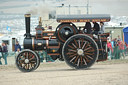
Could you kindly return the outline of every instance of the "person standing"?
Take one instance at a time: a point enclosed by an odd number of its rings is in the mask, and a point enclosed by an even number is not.
[[[108,39],[107,43],[108,53],[108,57],[111,61],[112,57],[113,49],[110,41]]]
[[[5,61],[5,65],[7,65],[7,60],[8,52],[7,45],[4,43],[2,43],[2,49],[3,57]]]
[[[104,23],[102,22],[100,22],[101,29],[101,33],[104,33],[105,29],[104,27]]]
[[[2,47],[0,45],[0,65],[2,65],[1,59],[3,56],[2,51]]]
[[[124,45],[123,41],[119,41],[119,48],[121,56],[123,56],[122,60],[123,59],[125,59],[124,49]]]
[[[118,43],[117,38],[115,38],[114,41],[114,49],[113,58],[115,59],[119,59],[120,55],[120,53]]]
[[[18,41],[17,40],[15,47],[15,52],[16,52],[18,48],[21,52],[21,46],[20,46]]]
[[[40,62],[43,62],[44,58],[43,57],[43,51],[39,51],[38,53],[40,57]]]
[[[112,40],[111,38],[111,43],[113,51],[112,55],[112,59],[114,59],[114,51],[115,53],[114,48],[114,39]]]
[[[90,22],[86,22],[86,24],[84,28],[84,31],[86,29],[87,30],[87,34],[91,34],[92,30],[91,23]]]
[[[93,22],[94,26],[93,28],[94,32],[94,34],[98,34],[99,30],[100,32],[100,27],[98,23],[97,22]]]
[[[124,50],[126,57],[128,53],[128,45],[125,41],[125,45],[124,46],[125,50]]]
[[[117,42],[116,49],[117,47],[116,52],[116,57],[115,55],[116,59],[120,59],[120,48],[119,50],[120,41],[118,39]]]
[[[122,41],[122,40],[118,34],[118,39],[116,40],[121,41]]]
[[[19,47],[15,53],[15,60],[18,55],[20,51]]]

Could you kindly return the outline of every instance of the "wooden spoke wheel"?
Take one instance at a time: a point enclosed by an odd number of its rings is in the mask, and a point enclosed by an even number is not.
[[[78,34],[76,35],[75,35],[69,38],[64,44],[62,51],[62,56],[63,54],[64,59],[68,65],[76,69],[82,69],[87,68],[93,65],[97,59],[98,57],[99,52],[98,47],[95,41],[90,37],[86,35],[82,34]]]
[[[16,58],[16,65],[19,70],[23,72],[30,72],[38,68],[39,64],[40,64],[40,60],[39,57],[36,52],[33,51],[28,49],[24,49],[26,50],[21,51]]]
[[[61,25],[59,25],[56,29],[56,36],[59,41],[63,43],[71,36],[77,34],[78,33],[77,28],[74,24],[70,23],[65,23]]]

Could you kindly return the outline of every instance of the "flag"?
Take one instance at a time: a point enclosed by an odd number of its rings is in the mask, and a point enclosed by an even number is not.
[[[7,31],[11,32],[11,29],[8,25],[6,28]]]

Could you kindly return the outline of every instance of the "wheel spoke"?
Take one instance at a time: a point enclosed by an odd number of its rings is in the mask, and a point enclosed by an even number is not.
[[[92,53],[85,53],[85,55],[95,55]]]
[[[70,58],[76,56],[78,54],[73,54],[75,55],[71,55],[69,56]]]
[[[28,64],[26,64],[26,70],[28,70]]]
[[[28,64],[23,64],[25,65],[21,68],[26,68],[24,67]]]
[[[27,52],[27,60],[29,56],[29,52]]]
[[[85,57],[86,62],[89,62],[89,60],[85,55],[84,59]]]
[[[35,56],[33,56],[33,57],[28,60],[30,61],[35,59]]]
[[[18,60],[18,63],[19,61],[22,65],[24,62],[24,60]]]
[[[81,48],[80,41],[81,40],[78,40],[79,48]]]
[[[29,59],[34,55],[31,53],[29,53]]]
[[[80,59],[79,57],[77,64],[77,66],[79,66],[80,60]]]
[[[88,43],[90,44],[87,44],[85,48],[86,48],[92,43]]]
[[[34,59],[29,62],[31,63],[36,63],[36,61]]]
[[[86,42],[85,42],[82,48],[83,50],[86,44]]]
[[[90,47],[85,49],[83,50],[86,51],[92,48],[93,47]]]
[[[81,64],[82,66],[82,62],[83,60],[81,55],[81,57]]]
[[[23,55],[26,59],[27,57],[27,55],[25,51],[23,54]]]
[[[34,67],[32,63],[30,63],[32,69]]]
[[[18,63],[19,66],[22,67],[22,64],[25,64],[23,63]]]
[[[74,64],[75,64],[77,60],[79,57],[80,56],[77,56],[74,62]]]
[[[71,63],[76,57],[77,56],[73,57],[70,61]]]
[[[75,44],[74,46],[73,42],[72,45],[76,48],[77,48]]]
[[[96,50],[93,49],[91,50],[85,51],[88,52],[94,52]]]
[[[30,68],[29,63],[27,64],[28,66],[28,71]]]
[[[81,48],[83,45],[84,39],[82,37],[81,42]]]
[[[77,47],[78,47],[78,44],[76,40],[74,38],[74,41]]]
[[[90,56],[88,54],[87,57],[91,59],[92,60],[94,59]]]
[[[68,49],[68,50],[74,52],[78,52],[75,50]]]
[[[73,49],[76,49],[70,45],[67,46]]]
[[[75,54],[72,52],[69,52],[65,54],[70,55]]]
[[[83,59],[83,60],[85,64],[86,66],[87,64],[87,63],[85,59]]]
[[[33,58],[33,59],[28,62],[32,63],[36,63],[36,58]]]
[[[27,70],[27,65],[26,63],[25,69]]]

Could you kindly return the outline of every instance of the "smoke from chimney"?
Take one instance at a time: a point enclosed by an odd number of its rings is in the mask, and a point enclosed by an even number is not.
[[[37,3],[35,6],[31,6],[29,11],[26,13],[34,15],[38,15],[42,17],[46,17],[46,14],[47,16],[50,12],[51,11],[55,9],[53,5],[41,2]]]

